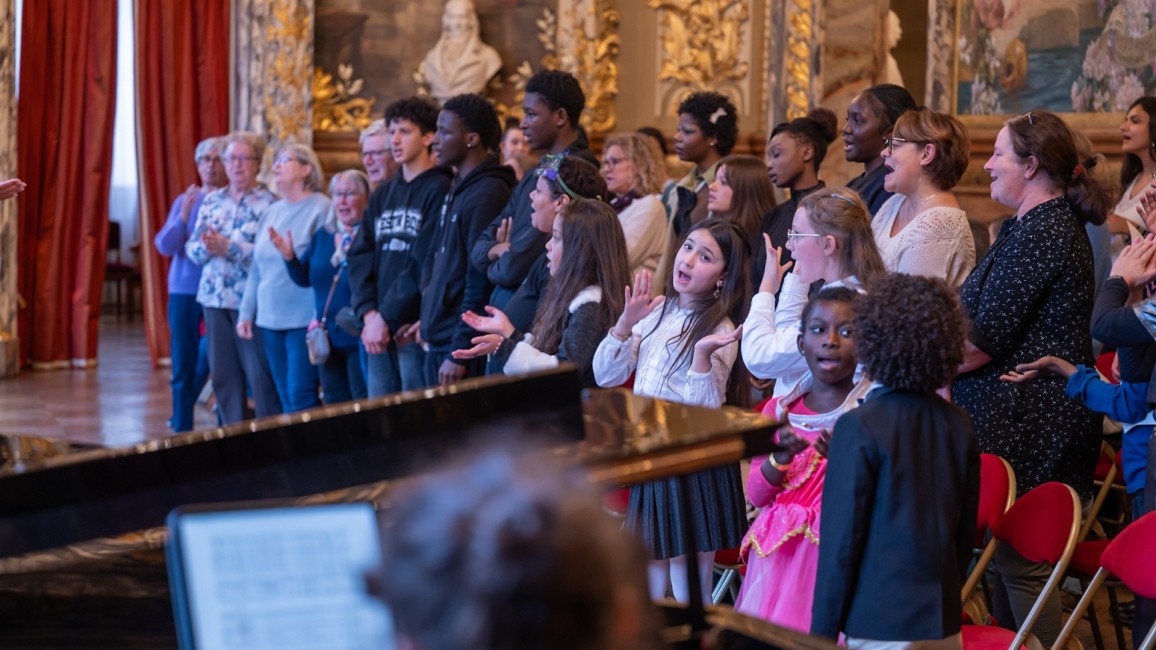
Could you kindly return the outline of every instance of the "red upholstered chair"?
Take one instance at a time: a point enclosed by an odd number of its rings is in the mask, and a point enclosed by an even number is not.
[[[630,493],[630,488],[624,487],[607,490],[604,494],[603,499],[603,509],[609,514],[618,518],[625,518],[628,508]]]
[[[712,603],[717,605],[721,602],[724,596],[729,595],[732,604],[736,601],[742,578],[745,577],[746,566],[740,558],[738,547],[715,552],[714,570],[719,579],[712,592]]]
[[[1053,648],[1062,648],[1085,612],[1089,609],[1096,591],[1107,580],[1113,578],[1118,579],[1137,595],[1146,598],[1156,598],[1156,541],[1156,513],[1149,513],[1124,528],[1116,538],[1107,543],[1100,557],[1094,576],[1061,632]],[[1143,641],[1138,647],[1142,650],[1151,650],[1156,644],[1156,624],[1147,633]]]
[[[992,454],[981,454],[980,493],[975,542],[975,552],[978,557],[974,570],[970,573],[961,595],[964,606],[965,623],[987,624],[987,614],[990,610],[990,596],[985,589],[982,594],[976,591],[997,544],[994,538],[985,545],[984,541],[989,530],[993,529],[1016,500],[1016,480],[1014,472],[1009,463],[1000,457]]]
[[[1042,644],[1029,632],[1041,614],[1044,603],[1059,587],[1076,546],[1081,520],[1081,504],[1074,490],[1063,483],[1049,482],[1035,488],[1016,501],[993,528],[993,540],[998,544],[1010,544],[1021,555],[1033,562],[1047,562],[1053,565],[1053,571],[1027,617],[1016,632],[993,626],[971,625],[962,627],[962,644],[964,650],[1015,649],[1025,644],[1033,650],[1042,650]],[[973,569],[973,573],[985,571],[987,561]],[[967,582],[974,587],[974,579]]]

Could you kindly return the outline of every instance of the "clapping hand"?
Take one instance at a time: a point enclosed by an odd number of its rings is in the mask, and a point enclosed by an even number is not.
[[[274,246],[282,255],[286,261],[294,260],[295,254],[291,231],[287,230],[284,236],[281,236],[273,227],[269,227],[268,232],[270,240]]]
[[[1156,179],[1154,179],[1152,184],[1144,192],[1140,199],[1137,211],[1148,231],[1156,231]]]
[[[692,370],[696,372],[711,372],[711,355],[717,350],[740,340],[742,333],[742,324],[737,328],[727,333],[710,334],[701,338],[694,346],[692,365]]]
[[[4,181],[0,181],[0,200],[10,199],[26,189],[26,183],[17,178],[13,178]]]
[[[210,254],[220,257],[224,257],[228,255],[230,240],[209,225],[206,229],[202,237],[202,241],[206,249]]]
[[[794,266],[794,262],[789,260],[784,264],[780,263],[781,257],[781,248],[773,246],[769,235],[763,233],[766,250],[766,262],[762,279],[760,283],[759,291],[773,294],[778,292],[782,285],[783,280],[787,272]]]
[[[488,258],[492,261],[497,259],[509,251],[512,226],[512,216],[502,219],[495,234],[495,242],[488,251]]]
[[[1134,242],[1123,249],[1111,267],[1110,276],[1120,276],[1132,288],[1142,287],[1156,278],[1156,243],[1153,239],[1154,235],[1149,236]]]

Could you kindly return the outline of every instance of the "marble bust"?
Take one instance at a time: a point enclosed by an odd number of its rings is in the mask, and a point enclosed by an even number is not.
[[[435,45],[426,55],[419,69],[430,87],[430,93],[440,104],[459,93],[483,93],[487,83],[501,68],[501,60],[498,51],[481,41],[477,14],[472,0],[447,0],[443,14],[441,36]]]

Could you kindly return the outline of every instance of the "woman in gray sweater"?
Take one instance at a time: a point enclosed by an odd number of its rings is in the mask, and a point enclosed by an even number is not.
[[[282,198],[271,206],[260,221],[253,251],[253,258],[236,328],[238,336],[245,339],[253,338],[253,323],[261,330],[261,337],[277,392],[286,413],[319,406],[317,370],[309,362],[305,339],[308,326],[315,315],[311,288],[298,286],[289,276],[280,247],[292,248],[298,257],[303,257],[314,234],[321,225],[330,206],[330,199],[321,193],[322,179],[320,164],[314,151],[305,145],[291,144],[282,148],[275,159],[273,170],[276,187]]]

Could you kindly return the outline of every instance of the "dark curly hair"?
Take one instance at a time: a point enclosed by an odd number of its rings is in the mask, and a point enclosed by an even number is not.
[[[477,459],[422,478],[406,489],[381,516],[382,565],[370,576],[371,589],[391,610],[397,632],[425,650],[547,648],[562,650],[658,650],[661,646],[656,615],[649,605],[644,567],[646,555],[641,545],[601,511],[600,503],[582,477],[529,454],[473,450]],[[638,612],[629,631],[620,624],[623,609]]]
[[[962,362],[965,337],[965,325],[957,292],[952,290],[942,279],[902,274],[895,274],[876,279],[867,286],[867,292],[857,297],[854,304],[852,325],[857,357],[867,376],[873,380],[894,389],[913,392],[930,393],[947,384]]]
[[[720,156],[728,156],[734,147],[738,136],[738,115],[734,104],[724,95],[713,92],[695,92],[680,103],[677,114],[689,114],[706,137],[716,139],[715,147]]]
[[[423,134],[435,132],[438,113],[438,109],[431,101],[415,96],[398,100],[388,105],[384,113],[384,119],[387,126],[395,120],[402,119],[408,120],[418,126]]]
[[[809,300],[803,310],[800,322],[800,334],[805,331],[806,325],[814,306],[820,302],[831,302],[844,303],[852,306],[859,293],[851,288],[843,286],[823,288]]]
[[[501,141],[502,135],[502,128],[496,111],[491,103],[482,96],[475,94],[461,94],[448,99],[445,103],[442,110],[452,113],[458,117],[467,133],[474,133],[478,134],[481,146],[487,151],[492,151],[497,149]]]
[[[565,110],[567,118],[571,127],[576,129],[579,125],[579,119],[586,103],[586,98],[579,82],[572,74],[558,70],[541,70],[533,75],[527,82],[525,92],[538,94],[550,110],[554,111],[560,108]]]

